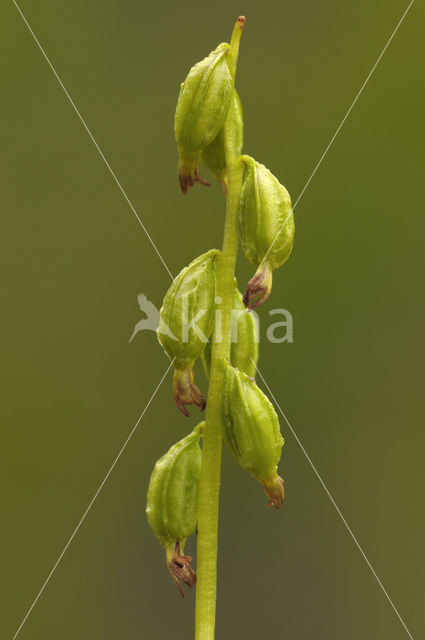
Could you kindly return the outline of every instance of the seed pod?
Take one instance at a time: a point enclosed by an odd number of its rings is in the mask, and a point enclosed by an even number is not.
[[[258,350],[259,332],[258,319],[255,313],[247,313],[243,303],[242,295],[237,288],[235,288],[234,299],[232,333],[231,356],[231,364],[251,378],[255,378],[256,372],[256,365],[258,361]]]
[[[174,366],[173,387],[173,392],[176,404],[185,415],[190,415],[183,405],[194,404],[205,409],[205,400],[194,382],[193,366],[195,362],[201,355],[212,331],[214,318],[215,298],[215,281],[214,260],[220,251],[211,250],[197,258],[188,266],[183,269],[173,282],[164,299],[160,314],[160,322],[157,332],[158,339]]]
[[[277,465],[281,456],[281,451],[284,441],[281,434],[277,415],[269,400],[252,379],[224,361],[225,374],[224,379],[222,413],[223,437],[230,451],[242,467],[253,475],[262,485],[265,492],[269,499],[269,506],[274,505],[277,509],[281,506],[284,496],[284,482],[277,473]]]
[[[201,160],[204,165],[210,170],[221,185],[226,194],[227,184],[227,170],[225,154],[225,124],[223,126],[212,143],[203,150]],[[234,90],[232,99],[227,116],[227,124],[230,119],[230,125],[234,135],[235,153],[239,156],[242,150],[243,140],[243,117],[241,101],[236,90]]]
[[[198,170],[199,160],[202,150],[213,142],[222,127],[228,112],[233,93],[234,82],[227,61],[227,55],[230,50],[230,44],[222,43],[203,60],[193,66],[181,87],[176,108],[174,129],[178,148],[179,162],[178,168],[180,185],[183,193],[197,181],[208,185],[199,175]]]
[[[201,452],[199,444],[203,423],[200,423],[190,434],[170,448],[168,452],[157,461],[151,476],[148,491],[146,512],[149,524],[158,539],[166,551],[166,561],[172,578],[184,598],[184,593],[178,581],[180,581],[191,587],[196,583],[196,576],[190,565],[193,558],[183,555],[184,548],[187,538],[195,531],[198,511],[199,484],[201,461]]]
[[[232,338],[230,360],[231,364],[251,377],[255,378],[256,370],[256,366],[258,359],[258,347],[259,335],[258,319],[255,313],[247,313],[242,300],[242,295],[235,284],[232,314]],[[209,377],[212,344],[210,340],[205,347],[202,356],[202,360],[207,377]]]
[[[292,250],[295,229],[291,201],[288,191],[279,182],[264,165],[258,163],[251,157],[244,155],[239,160],[245,164],[245,172],[238,207],[239,233],[243,252],[247,260],[257,266],[257,271],[254,276],[249,282],[243,300],[246,307],[251,308],[259,306],[268,298],[272,287],[272,272],[288,259]]]

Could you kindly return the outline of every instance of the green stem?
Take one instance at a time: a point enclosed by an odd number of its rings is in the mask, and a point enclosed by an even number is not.
[[[223,383],[223,359],[230,356],[234,283],[234,276],[238,246],[237,223],[237,203],[242,177],[242,167],[236,162],[237,158],[235,132],[231,118],[227,118],[225,125],[225,135],[227,175],[227,189],[226,212],[222,252],[216,262],[216,276],[217,310],[221,315],[221,321],[213,332],[209,390],[207,403],[206,422],[203,432],[203,442],[198,519],[197,564],[196,608],[195,619],[195,640],[213,640],[215,626],[217,566],[219,493],[220,485],[222,442],[221,419],[221,391]],[[244,22],[239,19],[235,26],[232,42],[236,60],[239,41]]]

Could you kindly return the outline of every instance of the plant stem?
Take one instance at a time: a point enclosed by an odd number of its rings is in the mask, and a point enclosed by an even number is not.
[[[222,319],[217,323],[213,334],[209,387],[206,416],[206,424],[203,431],[203,440],[198,519],[196,608],[195,619],[195,640],[213,640],[215,627],[219,500],[222,442],[221,417],[221,393],[223,382],[223,358],[229,358],[230,354],[234,287],[234,276],[238,245],[237,224],[237,202],[243,172],[237,161],[235,132],[232,120],[229,116],[225,124],[225,146],[227,173],[227,189],[226,212],[222,252],[216,262],[216,275],[217,317]],[[239,40],[245,22],[238,19],[232,38],[236,64]]]

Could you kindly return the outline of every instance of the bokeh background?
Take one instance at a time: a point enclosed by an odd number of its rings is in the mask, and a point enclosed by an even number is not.
[[[11,639],[168,365],[153,332],[140,333],[130,345],[128,339],[140,318],[136,295],[143,291],[158,307],[171,281],[12,3],[8,0],[0,8],[2,234],[1,465],[1,637]],[[424,635],[423,401],[424,255],[424,5],[416,1],[296,209],[296,245],[290,261],[276,274],[272,298],[261,311],[263,339],[272,307],[286,307],[294,317],[294,343],[273,345],[262,339],[260,369],[415,639]],[[22,0],[20,6],[174,275],[199,253],[221,245],[224,200],[219,189],[196,186],[185,198],[178,191],[172,124],[178,88],[191,65],[229,36],[238,14],[248,15],[241,51],[237,83],[245,111],[245,150],[269,167],[296,199],[406,7],[404,0],[296,2],[171,2]],[[220,529],[217,638],[346,639],[401,640],[408,637],[283,419],[286,442],[280,468],[287,485],[287,498],[280,512],[267,510],[261,488],[224,453]],[[187,421],[172,404],[170,376],[158,393],[20,633],[21,639],[187,639],[193,636],[194,593],[182,600],[168,577],[161,548],[148,527],[144,513],[147,484],[155,460],[199,420],[196,409]],[[237,274],[242,287],[253,271],[240,257]],[[194,540],[186,548],[195,555]]]

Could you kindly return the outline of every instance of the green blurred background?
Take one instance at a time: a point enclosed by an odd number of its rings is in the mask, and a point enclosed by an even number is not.
[[[170,279],[12,3],[6,0],[0,13],[2,232],[1,512],[1,637],[10,640],[167,367],[167,361],[152,332],[142,332],[129,344],[132,328],[142,316],[136,300],[140,291],[159,306]],[[423,398],[423,333],[425,310],[420,277],[424,268],[424,5],[416,1],[296,209],[296,245],[289,263],[276,274],[272,297],[261,313],[263,339],[272,307],[286,307],[294,317],[294,343],[273,345],[262,339],[259,367],[415,639],[424,637]],[[237,82],[245,113],[245,151],[270,167],[296,199],[407,5],[400,0],[299,2],[171,2],[22,0],[23,11],[174,275],[199,253],[221,245],[224,200],[219,189],[196,186],[185,198],[178,191],[172,123],[178,88],[191,65],[229,37],[235,17],[247,14]],[[280,468],[288,490],[282,511],[267,510],[261,488],[224,453],[220,531],[217,638],[346,639],[402,640],[406,634],[283,419],[286,443]],[[144,513],[147,484],[155,460],[199,420],[196,409],[187,421],[172,404],[170,376],[161,388],[19,635],[23,639],[188,639],[193,635],[194,592],[182,601],[168,577],[161,548],[148,527]],[[240,258],[237,273],[242,287],[253,269]]]

